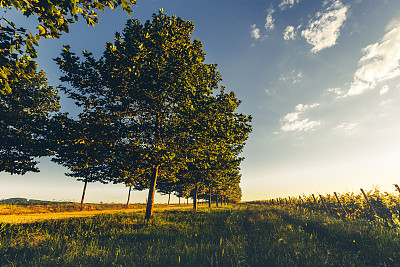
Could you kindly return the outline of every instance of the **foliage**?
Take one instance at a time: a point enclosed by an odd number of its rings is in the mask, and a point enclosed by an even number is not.
[[[93,182],[98,181],[104,183],[110,182],[111,165],[107,164],[111,160],[110,155],[108,150],[102,149],[102,146],[110,145],[113,140],[109,140],[109,137],[113,132],[99,121],[95,121],[89,122],[84,119],[76,120],[68,118],[65,114],[59,114],[53,118],[51,125],[51,139],[57,143],[56,148],[56,155],[51,160],[68,168],[70,172],[65,175],[74,177],[87,182]]]
[[[0,0],[0,6],[4,12],[0,20],[0,94],[11,93],[12,89],[12,84],[32,77],[36,68],[36,64],[33,59],[37,57],[36,51],[34,47],[39,45],[37,41],[42,37],[47,38],[59,38],[62,33],[68,33],[70,24],[78,21],[78,14],[81,14],[86,21],[88,25],[93,26],[98,22],[97,11],[104,11],[107,6],[113,9],[120,6],[129,14],[132,12],[131,6],[136,3],[136,0],[82,0],[84,1],[70,0],[57,1],[55,0],[42,1],[34,0]],[[36,28],[39,33],[33,34],[23,27],[19,27],[12,21],[6,19],[6,11],[13,9],[27,17],[36,16],[38,23]]]
[[[13,174],[23,174],[29,171],[39,172],[36,164],[35,157],[47,156],[52,154],[51,147],[47,134],[48,132],[48,124],[51,113],[58,111],[60,107],[59,102],[58,90],[48,85],[44,71],[34,74],[34,78],[27,80],[23,80],[13,84],[13,94],[4,95],[0,93],[0,136],[2,143],[0,150],[0,171],[4,171]]]

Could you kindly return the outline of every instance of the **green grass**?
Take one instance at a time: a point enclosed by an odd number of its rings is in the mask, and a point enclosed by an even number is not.
[[[152,222],[145,225],[143,213],[104,215],[94,217],[42,222],[18,225],[2,224],[0,228],[0,262],[2,266],[146,266],[400,266],[400,228],[392,227],[379,221],[353,220],[340,220],[322,215],[305,213],[294,208],[263,205],[242,204],[234,207],[228,206],[216,209],[201,209],[197,214],[187,211],[169,211],[155,212]]]

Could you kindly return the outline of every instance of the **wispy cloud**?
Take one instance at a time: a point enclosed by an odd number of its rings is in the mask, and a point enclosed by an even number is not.
[[[286,132],[293,131],[309,131],[314,129],[322,123],[318,121],[313,121],[308,118],[302,118],[303,113],[308,110],[316,107],[320,105],[317,103],[315,103],[310,105],[306,105],[300,104],[295,107],[295,112],[290,113],[286,114],[283,118],[280,119],[281,125],[281,129]]]
[[[327,90],[326,88],[326,92],[329,94],[333,94],[336,95],[336,98],[343,98],[346,93],[343,89],[339,88],[328,88]]]
[[[275,20],[272,15],[273,15],[275,11],[273,8],[269,8],[271,9],[268,9],[267,13],[265,26],[264,26],[267,31],[270,31],[274,29],[275,27]]]
[[[257,28],[256,24],[254,24],[250,26],[251,30],[251,37],[255,39],[256,40],[257,40],[261,37],[260,34],[260,30],[261,29]]]
[[[285,40],[295,40],[296,32],[295,33],[295,28],[292,26],[287,26],[284,31],[283,33],[284,39]]]
[[[281,81],[289,82],[290,83],[295,84],[299,82],[303,76],[303,73],[301,71],[297,70],[292,70],[290,74],[282,74],[279,79]]]
[[[288,8],[292,8],[295,4],[297,4],[302,0],[282,0],[282,2],[277,6],[282,10],[284,10]]]
[[[331,5],[327,7],[325,11],[317,13],[315,19],[310,21],[306,29],[302,31],[301,35],[305,38],[307,42],[313,46],[311,50],[314,54],[324,49],[332,46],[336,44],[336,41],[340,34],[340,30],[346,19],[346,14],[348,10],[348,6],[343,5],[339,0],[335,0],[333,1],[326,1],[325,4],[326,5],[331,2]]]
[[[361,94],[368,90],[375,88],[379,82],[387,81],[396,77],[400,76],[400,16],[393,20],[386,28],[386,34],[377,42],[368,46],[363,49],[364,56],[360,59],[358,68],[354,75],[352,84],[347,94],[349,96]]]
[[[351,122],[352,123],[345,122],[343,123],[342,123],[335,127],[334,130],[343,131],[350,131],[356,129],[359,125],[359,123]]]
[[[390,89],[388,85],[384,85],[380,90],[380,95],[383,95],[389,92],[389,88]]]

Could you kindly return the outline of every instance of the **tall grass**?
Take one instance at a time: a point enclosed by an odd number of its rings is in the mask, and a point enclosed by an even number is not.
[[[358,220],[342,220],[317,214],[305,214],[295,208],[274,206],[245,204],[233,207],[227,206],[217,209],[201,209],[197,214],[187,211],[171,211],[155,212],[154,219],[147,225],[143,219],[144,213],[125,213],[84,218],[40,222],[20,225],[2,224],[0,228],[0,262],[2,266],[146,266],[386,266],[397,266],[400,261],[400,230],[395,227],[388,227],[376,221]]]

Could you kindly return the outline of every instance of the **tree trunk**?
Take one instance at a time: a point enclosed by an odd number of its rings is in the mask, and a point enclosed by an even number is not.
[[[218,194],[216,194],[216,207],[220,206],[219,205],[218,200]]]
[[[189,197],[187,197],[187,203],[188,205],[188,201]]]
[[[211,208],[212,195],[211,190],[211,185],[209,188],[209,208]]]
[[[198,189],[198,185],[196,182],[194,195],[193,202],[193,208],[196,213],[197,210],[197,199]]]
[[[170,197],[171,193],[169,193],[168,202],[168,206],[170,203]]]
[[[130,185],[129,189],[127,202],[126,206],[128,207],[129,205],[131,190],[132,185],[131,187]]]
[[[85,180],[84,187],[81,200],[81,205],[80,209],[82,210],[83,208],[83,204],[86,190],[87,184],[87,180]]]
[[[151,182],[149,191],[145,218],[147,221],[151,219],[153,215],[153,207],[155,191],[156,184],[158,175],[159,165],[157,165],[154,170],[152,178],[151,177]]]
[[[178,197],[179,201],[179,206],[181,203],[180,199],[182,198]]]

